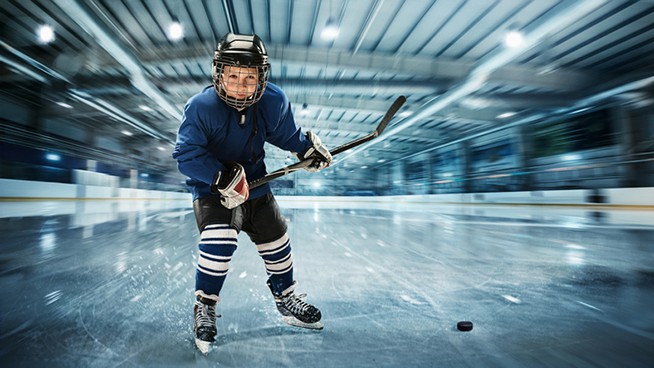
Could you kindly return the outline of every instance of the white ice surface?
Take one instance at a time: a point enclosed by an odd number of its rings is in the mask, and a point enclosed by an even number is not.
[[[396,204],[347,199],[342,202],[279,202],[288,221],[299,292],[308,293],[307,301],[321,308],[325,328],[321,331],[301,329],[283,324],[265,283],[265,269],[247,235],[242,234],[218,308],[218,342],[206,356],[195,350],[192,329],[194,265],[198,235],[188,203],[165,206],[105,201],[63,204],[31,202],[14,216],[4,215],[0,220],[3,237],[0,259],[0,362],[9,367],[380,367],[485,366],[518,367],[534,366],[581,367],[643,366],[654,360],[654,223],[651,211],[597,211],[593,208]],[[465,334],[456,330],[456,321],[473,320],[474,330]],[[3,207],[3,215],[14,209]]]

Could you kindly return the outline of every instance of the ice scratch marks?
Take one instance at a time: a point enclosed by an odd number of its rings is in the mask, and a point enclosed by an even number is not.
[[[600,311],[601,313],[601,309],[598,308],[586,303],[579,301],[576,302],[582,305],[597,311]]]
[[[184,268],[184,263],[180,261],[174,266],[173,266],[168,263],[164,263],[164,267],[170,270],[171,274],[172,273],[179,271],[183,266]]]
[[[55,302],[60,299],[63,294],[64,293],[60,290],[57,290],[45,295],[44,300],[45,298],[45,305],[49,305]]]
[[[410,304],[415,305],[423,305],[424,303],[408,295],[404,294],[400,295],[400,297],[402,300]]]
[[[520,304],[523,302],[518,298],[508,294],[506,295],[502,295],[503,298],[512,303],[516,304]]]

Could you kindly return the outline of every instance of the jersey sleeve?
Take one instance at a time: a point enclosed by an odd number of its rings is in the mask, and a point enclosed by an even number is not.
[[[180,127],[178,131],[177,140],[173,154],[173,158],[177,160],[179,171],[193,180],[206,183],[211,184],[216,173],[225,169],[225,166],[220,163],[208,150],[209,140],[208,136],[211,128],[208,123],[208,117],[203,115],[201,111],[202,103],[192,99],[185,106]]]
[[[290,101],[280,89],[278,92],[280,96],[276,111],[278,118],[276,126],[268,132],[266,139],[268,142],[284,150],[301,154],[307,151],[311,145],[296,122],[292,113]]]

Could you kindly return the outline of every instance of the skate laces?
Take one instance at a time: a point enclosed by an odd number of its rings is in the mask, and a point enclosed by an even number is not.
[[[292,293],[287,296],[283,298],[282,302],[287,309],[295,315],[298,314],[302,314],[306,312],[314,306],[307,303],[302,300],[307,296],[305,293],[297,295],[294,293]]]
[[[197,300],[196,305],[198,308],[195,314],[195,318],[196,326],[215,328],[216,317],[215,306],[208,305],[201,302]]]

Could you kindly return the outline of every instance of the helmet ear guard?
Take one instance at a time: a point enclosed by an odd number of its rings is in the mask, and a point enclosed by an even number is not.
[[[244,35],[228,33],[219,43],[214,53],[212,65],[212,77],[214,89],[218,95],[227,105],[240,111],[254,104],[262,97],[268,81],[270,68],[267,52],[262,40],[256,35]],[[256,90],[252,95],[244,99],[239,99],[228,96],[223,85],[222,78],[226,66],[230,66],[246,68],[257,68],[258,84]]]

